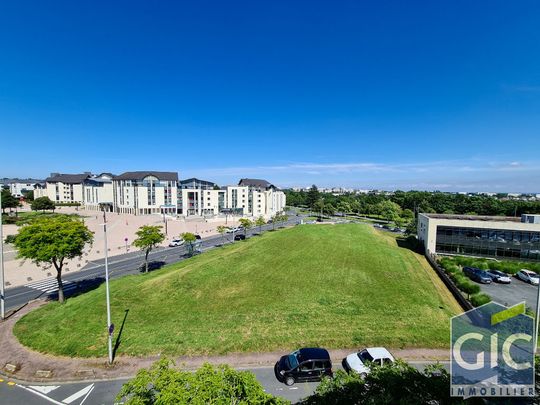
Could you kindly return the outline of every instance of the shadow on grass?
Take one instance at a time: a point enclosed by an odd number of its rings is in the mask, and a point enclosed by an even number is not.
[[[423,247],[420,241],[413,236],[410,236],[406,238],[400,237],[396,238],[396,242],[399,247],[402,248],[410,250],[416,253],[423,254]]]
[[[113,361],[114,361],[118,349],[121,343],[121,338],[122,334],[126,321],[129,311],[130,310],[126,308],[124,317],[120,328],[117,336],[113,350],[112,357]]]
[[[64,282],[64,294],[65,298],[72,298],[83,294],[98,288],[101,284],[105,282],[105,277],[94,277],[96,278],[80,280],[75,282]],[[58,300],[58,290],[47,295],[49,300]],[[74,285],[76,287],[70,287]]]
[[[166,263],[163,261],[152,261],[148,263],[148,272],[149,272],[161,269]],[[144,263],[143,263],[140,268],[140,272],[145,273],[146,271],[146,267]]]

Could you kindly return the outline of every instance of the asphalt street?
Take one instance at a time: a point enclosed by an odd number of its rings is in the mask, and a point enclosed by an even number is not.
[[[32,282],[22,286],[5,289],[6,305],[6,311],[19,309],[32,300],[43,298],[55,298],[57,294],[56,279],[52,277],[45,281]],[[81,270],[73,273],[65,273],[62,278],[64,285],[64,290],[67,297],[87,291],[98,286],[105,281],[105,270],[104,259],[90,262]],[[112,256],[108,259],[110,278],[117,278],[129,274],[139,273],[144,263],[144,254],[138,250],[120,255]],[[149,261],[152,262],[152,266],[159,267],[184,260],[187,256],[187,250],[185,246],[179,247],[164,247],[153,250],[149,255]],[[229,242],[233,241],[233,234],[225,234],[224,237],[218,235],[202,239],[200,248],[203,252]],[[299,224],[303,216],[290,216],[288,221],[279,226],[289,226]],[[247,231],[248,237],[258,233],[260,227],[255,227]],[[272,223],[262,226],[263,231],[272,230]],[[234,243],[242,243],[238,241]]]
[[[66,404],[83,405],[95,405],[114,404],[116,396],[127,379],[107,381],[58,384],[47,385],[18,383],[0,377],[0,405],[8,405],[19,404],[30,405],[53,404],[62,405]],[[277,381],[274,375],[273,367],[262,367],[248,370],[254,373],[267,393],[287,399],[294,403],[312,394],[319,383],[314,382],[306,383],[298,383],[289,387]],[[428,363],[410,363],[419,369],[423,369]],[[443,365],[448,369],[448,364]]]
[[[512,277],[512,280],[510,284],[500,284],[494,282],[490,284],[480,284],[481,291],[489,295],[493,301],[497,302],[504,305],[509,306],[525,301],[527,306],[532,310],[535,311],[538,291],[538,286],[534,286],[521,280],[516,277]]]

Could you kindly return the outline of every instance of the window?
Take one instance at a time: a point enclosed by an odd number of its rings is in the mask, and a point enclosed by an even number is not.
[[[321,361],[316,361],[314,366],[314,370],[315,369],[319,370],[327,368],[325,366],[325,362]]]
[[[313,368],[313,362],[309,361],[304,363],[300,366],[300,371],[305,372],[311,371]]]

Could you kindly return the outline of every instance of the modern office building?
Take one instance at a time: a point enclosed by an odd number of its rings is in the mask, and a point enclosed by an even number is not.
[[[540,215],[524,215],[520,218],[512,217],[495,217],[460,215],[432,214],[418,214],[417,232],[419,240],[423,242],[426,253],[473,256],[506,259],[540,261]]]

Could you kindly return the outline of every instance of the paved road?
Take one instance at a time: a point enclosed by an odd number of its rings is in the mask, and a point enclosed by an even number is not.
[[[6,302],[6,310],[15,310],[22,307],[28,302],[35,299],[49,297],[54,299],[57,295],[56,279],[52,277],[46,280],[29,283],[23,286],[10,288],[5,290]],[[72,296],[96,287],[105,281],[104,276],[105,272],[104,259],[88,263],[82,270],[72,273],[64,273],[63,279],[66,296]],[[144,255],[139,251],[109,257],[109,270],[111,278],[117,278],[129,274],[135,274],[139,272],[144,262]],[[184,246],[171,248],[165,247],[156,249],[149,254],[149,260],[158,266],[178,262],[186,258],[187,250]],[[201,248],[203,252],[223,244],[224,238],[220,235],[202,239]],[[290,216],[288,221],[279,226],[289,226],[298,224],[304,216]],[[248,231],[248,236],[259,233],[259,226]],[[226,243],[230,243],[233,238],[232,234],[225,234]],[[261,227],[263,231],[272,229],[272,224]]]
[[[69,404],[80,405],[84,404],[91,405],[114,404],[116,395],[120,390],[125,380],[74,383],[51,385],[29,384],[20,383],[16,384],[9,380],[0,381],[0,405],[15,404],[35,405],[52,403],[58,405]],[[274,375],[273,367],[262,367],[248,370],[254,373],[266,392],[289,400],[294,403],[312,394],[319,383],[299,383],[289,387],[277,381]],[[410,363],[419,369],[423,369],[428,363]],[[445,364],[446,369],[449,365]]]

